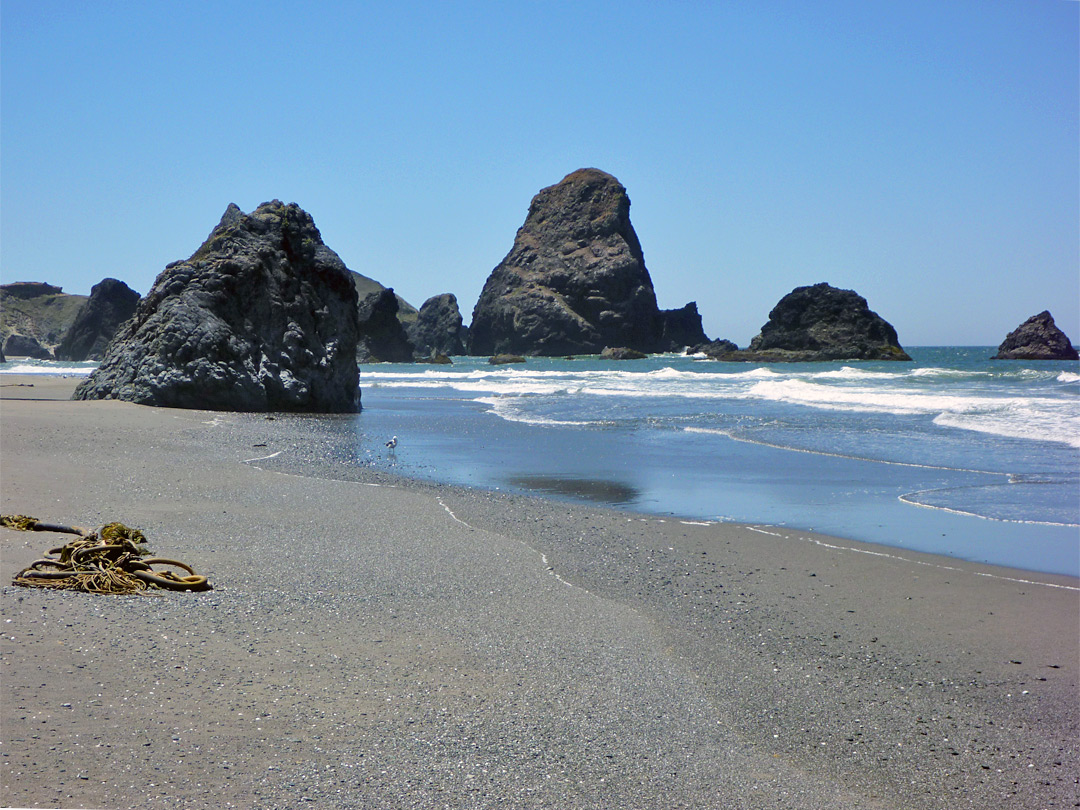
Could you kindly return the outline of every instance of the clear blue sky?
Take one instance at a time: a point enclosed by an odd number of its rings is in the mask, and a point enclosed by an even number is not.
[[[879,0],[604,2],[100,2],[4,0],[0,10],[0,280],[45,280],[78,294],[110,275],[145,293],[167,263],[190,256],[232,201],[248,212],[268,199],[296,202],[312,214],[326,241],[351,268],[394,288],[416,306],[441,291],[457,294],[466,322],[489,272],[506,254],[536,192],[580,167],[595,166],[619,177],[632,199],[631,213],[662,308],[697,300],[708,335],[748,343],[778,299],[794,287],[823,281],[859,291],[895,327],[904,345],[995,344],[1024,319],[1048,307],[1074,342],[1080,341],[1080,111],[1079,3],[1074,0]]]

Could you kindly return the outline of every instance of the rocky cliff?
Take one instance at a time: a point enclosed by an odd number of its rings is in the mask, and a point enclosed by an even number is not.
[[[367,296],[359,302],[359,313],[357,359],[361,363],[386,362],[413,362],[413,347],[403,325],[398,318],[399,306],[398,299],[392,288],[385,288]]]
[[[169,264],[111,343],[99,368],[75,390],[75,399],[120,399],[148,405],[218,410],[348,412],[358,408],[357,333],[357,297],[350,274],[338,255],[324,244],[311,216],[294,204],[285,205],[275,199],[246,215],[232,203],[205,242],[188,260]]]
[[[63,293],[61,287],[41,282],[14,282],[0,286],[0,346],[8,357],[27,356],[39,359],[52,359],[54,351],[88,300],[88,296]]]
[[[389,289],[379,282],[355,271],[350,271],[358,296],[358,300],[362,302],[373,293]],[[398,304],[397,318],[407,329],[417,320],[418,310],[401,296],[394,293]]]
[[[465,350],[462,339],[462,319],[456,297],[449,292],[429,298],[421,307],[416,320],[407,330],[417,356],[423,358],[440,354],[448,356],[465,354]]]
[[[793,362],[849,360],[912,360],[899,344],[896,329],[870,309],[865,299],[853,291],[837,289],[825,283],[815,285],[797,288],[782,298],[770,313],[768,321],[746,350],[708,351],[709,356],[715,359],[761,362]]]
[[[610,345],[649,352],[664,351],[674,347],[663,339],[664,320],[658,308],[652,281],[646,268],[640,244],[629,217],[630,201],[625,189],[613,176],[595,169],[583,169],[570,174],[559,183],[540,191],[532,200],[526,220],[517,233],[512,249],[491,273],[475,306],[470,331],[470,353],[475,355],[507,353],[554,356],[581,353],[598,353]]]
[[[1080,359],[1078,352],[1064,332],[1057,327],[1049,311],[1044,311],[1029,318],[1006,336],[993,359],[1034,360],[1075,360]]]
[[[55,351],[57,360],[76,361],[99,360],[103,357],[107,346],[121,325],[133,315],[140,298],[139,294],[117,279],[107,278],[92,287],[90,298],[81,309]]]

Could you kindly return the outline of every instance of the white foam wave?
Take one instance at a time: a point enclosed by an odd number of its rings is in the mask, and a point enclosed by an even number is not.
[[[761,380],[779,379],[780,375],[767,369],[757,369],[732,373],[694,372],[667,367],[645,372],[610,370],[570,370],[538,371],[520,370],[428,371],[422,372],[378,371],[362,372],[360,379],[361,386],[416,389],[423,388],[450,389],[458,392],[479,395],[517,396],[555,394],[570,392],[609,396],[646,397],[663,396],[716,398],[745,392],[747,386]]]
[[[589,421],[562,419],[530,413],[519,407],[520,402],[514,398],[496,397],[481,397],[475,401],[489,406],[489,412],[507,421],[525,424],[545,426],[587,426],[601,423]]]
[[[916,368],[909,371],[905,376],[920,378],[948,378],[952,379],[969,377],[973,378],[986,377],[991,376],[991,372],[967,369],[963,370],[937,367],[927,367],[925,368]]]
[[[949,412],[936,415],[933,420],[937,425],[1020,439],[1061,443],[1080,449],[1080,417],[1063,415],[1056,411],[1040,411],[1037,405],[1024,404],[1003,408],[999,411],[964,413]]]
[[[813,373],[806,375],[809,379],[822,380],[876,380],[895,379],[906,375],[888,372],[879,372],[845,366],[840,369]]]
[[[884,391],[866,388],[843,388],[809,383],[799,380],[757,383],[749,392],[753,397],[830,410],[888,413],[902,415],[932,415],[936,424],[1009,437],[1057,442],[1080,448],[1080,403],[1047,398],[984,395],[980,396],[912,391]]]
[[[0,369],[0,374],[37,375],[64,376],[87,376],[95,370],[98,364],[74,364],[43,361],[39,363],[20,363],[10,362],[5,364],[5,368]]]
[[[933,413],[958,407],[964,398],[955,395],[868,388],[846,388],[816,384],[798,380],[786,380],[774,382],[762,382],[752,387],[749,392],[751,396],[763,399],[835,410],[853,410],[867,412],[885,412],[901,414],[916,414]],[[982,398],[971,398],[975,402],[982,403]]]
[[[1057,382],[1070,383],[1075,383],[1080,382],[1080,374],[1069,372],[1061,372],[1056,378]]]
[[[551,418],[549,404],[534,399],[578,397],[628,400],[693,399],[717,402],[762,400],[828,410],[930,416],[940,425],[1017,438],[1052,441],[1080,447],[1080,402],[1066,396],[1037,396],[1033,385],[1078,379],[1072,372],[1027,370],[1041,377],[1022,376],[1019,370],[999,373],[931,367],[900,372],[878,371],[849,366],[820,369],[775,370],[761,366],[733,372],[719,369],[695,370],[666,366],[646,371],[630,371],[619,368],[562,368],[501,367],[474,369],[377,370],[361,372],[361,386],[407,389],[441,389],[481,400],[504,418],[533,424],[596,425],[596,419]],[[574,412],[593,416],[592,408],[583,401]],[[1059,387],[1042,389],[1044,394],[1068,394]]]

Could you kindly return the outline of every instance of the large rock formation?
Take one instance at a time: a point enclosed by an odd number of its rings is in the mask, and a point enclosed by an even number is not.
[[[357,360],[364,363],[383,362],[413,362],[413,348],[404,327],[398,318],[399,302],[391,287],[370,294],[359,303],[359,312]]]
[[[899,344],[896,329],[869,308],[865,299],[853,291],[837,289],[825,283],[797,288],[782,298],[769,314],[769,320],[746,350],[709,353],[714,359],[762,362],[787,362],[853,360],[912,360]]]
[[[448,356],[465,354],[465,350],[462,340],[462,319],[456,297],[450,292],[428,298],[421,307],[416,320],[407,330],[417,356],[424,358],[439,354]]]
[[[104,356],[105,350],[121,324],[130,318],[134,313],[140,298],[139,294],[117,279],[106,278],[92,288],[90,298],[82,308],[55,351],[58,360],[74,361],[99,360]]]
[[[1078,352],[1064,332],[1057,327],[1049,311],[1044,311],[1029,318],[1009,334],[1000,345],[994,359],[1033,360],[1075,360],[1080,359]]]
[[[666,310],[661,310],[662,328],[662,342],[667,345],[668,350],[679,350],[710,342],[703,329],[701,316],[697,308],[696,302],[690,302],[680,309]]]
[[[676,348],[664,340],[664,323],[638,239],[629,218],[630,201],[623,186],[612,176],[596,169],[582,169],[567,176],[559,184],[543,189],[533,198],[526,220],[517,233],[512,249],[488,278],[473,313],[468,346],[472,355],[507,353],[555,356],[583,353],[598,353],[607,346],[627,347],[652,353]]]
[[[99,368],[76,389],[74,399],[120,399],[148,405],[218,410],[265,411],[351,412],[358,408],[357,331],[357,297],[348,269],[334,251],[325,246],[311,216],[297,206],[274,200],[245,215],[232,203],[203,245],[188,260],[169,264],[117,334]]]
[[[9,356],[30,356],[41,359],[52,359],[53,352],[73,323],[88,299],[85,295],[65,294],[61,287],[41,282],[14,282],[0,285],[0,345],[11,346],[12,350],[5,350]]]

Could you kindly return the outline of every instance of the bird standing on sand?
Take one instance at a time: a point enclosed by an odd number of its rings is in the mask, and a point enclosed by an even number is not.
[[[391,440],[385,443],[385,446],[392,451],[396,448],[397,444],[397,437],[393,436]]]

